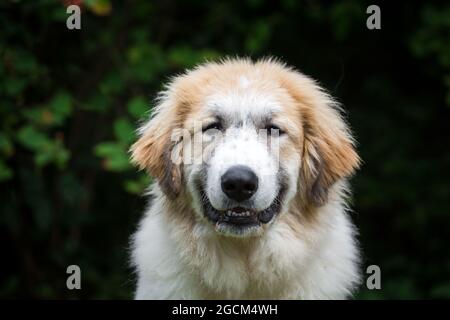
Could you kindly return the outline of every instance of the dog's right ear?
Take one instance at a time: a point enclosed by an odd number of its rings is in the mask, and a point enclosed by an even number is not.
[[[131,161],[141,169],[146,169],[150,175],[157,179],[161,188],[169,197],[173,198],[177,196],[181,189],[182,172],[180,164],[174,163],[172,154],[178,141],[172,141],[172,133],[177,127],[177,107],[176,102],[169,98],[166,98],[156,107],[154,115],[150,121],[140,128],[140,137],[131,147]]]

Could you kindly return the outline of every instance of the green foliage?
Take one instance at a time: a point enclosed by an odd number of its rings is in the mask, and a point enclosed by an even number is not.
[[[110,142],[104,142],[97,145],[95,149],[95,154],[106,159],[104,163],[104,168],[113,171],[122,171],[126,170],[130,168],[129,161],[126,150],[120,143]]]
[[[64,24],[67,17],[63,1],[41,0],[36,1],[4,1],[0,3],[0,233],[8,259],[5,281],[0,284],[0,296],[42,298],[130,298],[133,290],[132,273],[128,266],[128,241],[146,204],[142,195],[152,180],[131,166],[128,149],[135,140],[137,127],[151,116],[155,95],[169,77],[206,60],[214,60],[226,55],[277,56],[318,79],[343,103],[357,138],[364,165],[353,181],[355,221],[359,228],[365,266],[376,263],[382,269],[382,291],[371,291],[362,288],[356,297],[370,299],[411,298],[450,298],[448,277],[450,266],[446,236],[448,232],[450,187],[448,182],[450,155],[447,145],[450,98],[450,5],[442,3],[381,5],[382,30],[367,31],[365,10],[370,3],[353,0],[328,4],[287,0],[272,3],[258,0],[207,2],[198,0],[186,2],[135,1],[131,7],[122,1],[82,0],[82,31],[68,30]],[[66,266],[79,264],[83,274],[83,290],[76,292],[65,289]]]
[[[136,97],[130,99],[130,100],[127,105],[127,109],[130,114],[136,119],[143,119],[145,115],[150,111],[149,106],[147,102],[146,103],[146,99],[140,96],[136,96]]]

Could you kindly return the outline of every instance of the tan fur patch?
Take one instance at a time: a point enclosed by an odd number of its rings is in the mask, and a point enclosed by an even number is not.
[[[339,112],[336,103],[311,79],[297,72],[290,71],[280,73],[280,81],[297,102],[297,107],[302,115],[303,136],[302,155],[302,174],[304,181],[309,186],[307,190],[307,198],[315,205],[323,205],[327,199],[328,190],[337,180],[350,176],[360,166],[360,160],[354,148],[354,144],[347,126]]]

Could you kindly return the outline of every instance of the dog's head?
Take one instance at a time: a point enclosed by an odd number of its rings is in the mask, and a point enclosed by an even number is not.
[[[253,63],[248,60],[230,60],[220,63],[208,63],[175,78],[161,95],[152,119],[140,129],[140,138],[132,147],[132,160],[155,177],[166,196],[174,201],[180,197],[189,202],[194,210],[198,223],[214,226],[215,230],[226,235],[247,236],[260,234],[284,212],[295,197],[305,208],[318,207],[326,202],[330,187],[338,181],[347,177],[358,167],[359,159],[355,151],[350,133],[338,110],[336,103],[310,78],[277,62],[266,60]]]

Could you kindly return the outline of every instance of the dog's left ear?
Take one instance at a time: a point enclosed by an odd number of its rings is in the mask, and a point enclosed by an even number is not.
[[[315,206],[323,205],[327,201],[329,188],[339,180],[351,176],[360,164],[360,159],[355,149],[354,142],[349,129],[340,113],[338,105],[328,94],[311,79],[295,71],[291,71],[288,79],[285,83],[298,106],[303,128],[301,182],[306,199]]]
[[[155,113],[151,120],[140,129],[140,137],[132,146],[130,150],[132,162],[137,165],[140,169],[146,169],[150,175],[156,178],[161,188],[169,197],[173,198],[177,196],[181,190],[182,172],[180,163],[176,163],[174,160],[173,152],[180,152],[177,147],[177,141],[173,141],[172,135],[177,129],[177,104],[169,98],[165,98],[155,109]]]

